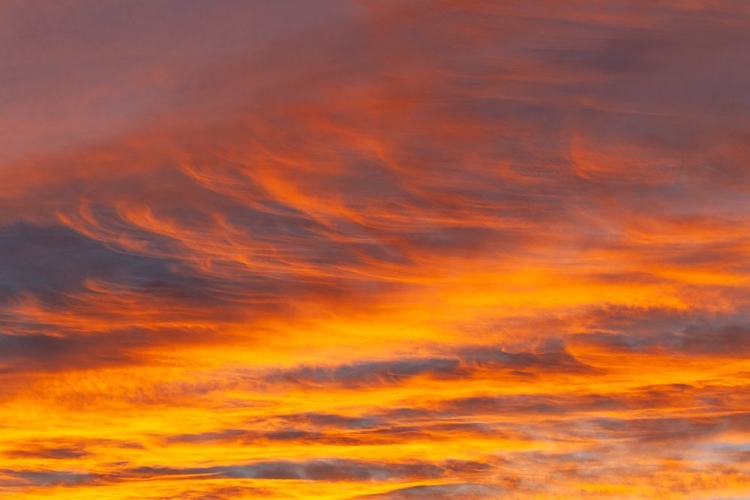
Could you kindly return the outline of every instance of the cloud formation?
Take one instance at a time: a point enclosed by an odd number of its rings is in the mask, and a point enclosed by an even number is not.
[[[750,248],[749,87],[750,12],[742,1],[689,0],[572,2],[482,0],[186,2],[72,1],[48,8],[0,0],[0,109],[0,252],[0,496],[12,498],[232,499],[243,498],[396,499],[419,498],[742,498],[750,494],[748,369]]]

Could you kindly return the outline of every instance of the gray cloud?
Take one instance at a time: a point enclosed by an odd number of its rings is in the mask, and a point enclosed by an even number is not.
[[[477,484],[442,484],[440,485],[430,485],[402,488],[383,494],[368,495],[355,497],[358,500],[372,499],[393,500],[419,499],[423,498],[439,500],[440,499],[452,499],[456,498],[473,499],[498,499],[506,496],[506,489],[496,486]]]

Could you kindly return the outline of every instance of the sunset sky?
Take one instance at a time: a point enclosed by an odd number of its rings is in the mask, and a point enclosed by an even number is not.
[[[750,1],[733,0],[0,0],[0,500],[163,500],[750,499]]]

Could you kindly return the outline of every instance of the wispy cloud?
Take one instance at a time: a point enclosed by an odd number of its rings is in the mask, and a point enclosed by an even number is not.
[[[749,99],[750,10],[739,0],[688,0],[576,2],[463,0],[417,1],[103,2],[73,1],[47,7],[0,0],[0,150],[0,496],[12,498],[310,498],[741,498],[750,491],[747,439],[750,238]]]

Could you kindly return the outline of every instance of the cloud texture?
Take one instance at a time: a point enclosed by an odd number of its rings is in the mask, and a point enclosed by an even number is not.
[[[744,498],[750,494],[750,314],[750,10],[743,0],[548,1],[436,0],[141,2],[75,0],[54,5],[0,0],[0,384],[0,496],[21,499],[290,499]]]

